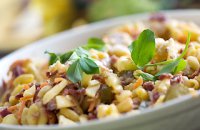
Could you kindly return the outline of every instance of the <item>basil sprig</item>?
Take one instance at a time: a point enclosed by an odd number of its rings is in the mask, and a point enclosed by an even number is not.
[[[83,72],[85,72],[87,74],[94,74],[99,73],[99,68],[98,66],[92,58],[90,58],[88,51],[84,49],[81,47],[78,48],[73,51],[70,51],[61,55],[58,55],[54,53],[48,52],[44,52],[47,53],[51,56],[50,57],[49,64],[51,65],[55,63],[55,62],[59,60],[60,62],[64,64],[65,63],[68,61],[72,62],[67,71],[66,74],[69,80],[75,83],[80,81],[82,78]]]
[[[50,58],[49,61],[49,65],[53,65],[51,64],[57,63],[55,62],[59,60],[63,65],[69,58],[70,58],[73,53],[73,51],[70,51],[66,53],[62,54],[56,54],[51,52],[45,51],[45,54],[49,54]]]
[[[144,80],[154,80],[159,76],[162,74],[167,73],[173,73],[173,74],[178,72],[184,70],[186,66],[186,62],[183,58],[185,55],[188,49],[189,44],[191,36],[189,32],[188,36],[184,50],[181,55],[177,58],[173,60],[170,60],[157,63],[153,64],[149,64],[149,63],[152,59],[154,55],[156,50],[155,43],[155,38],[154,34],[151,30],[147,29],[146,29],[139,35],[138,39],[135,40],[129,47],[129,49],[131,53],[131,57],[133,61],[139,69],[143,69],[144,67],[151,66],[164,65],[164,67],[154,76],[150,74],[146,73],[141,73],[140,76],[142,76]]]
[[[186,43],[186,45],[183,51],[179,57],[174,60],[173,60],[168,64],[167,64],[154,76],[160,76],[161,74],[168,73],[173,73],[173,74],[185,69],[186,65],[186,62],[183,58],[187,52],[189,46],[191,34],[189,32],[188,37]]]
[[[46,51],[45,53],[50,54],[49,65],[55,64],[54,63],[59,60],[62,64],[66,63],[68,61],[72,62],[72,63],[69,67],[66,73],[68,78],[73,82],[78,82],[82,79],[82,75],[84,71],[87,74],[94,74],[99,73],[99,68],[98,66],[92,58],[90,58],[89,53],[87,50],[92,49],[92,48],[100,51],[104,51],[105,49],[105,45],[104,41],[98,38],[90,38],[87,43],[87,44],[72,51],[67,52],[63,54],[57,54]]]
[[[154,56],[156,47],[155,46],[155,38],[154,34],[151,30],[147,29],[148,30],[145,30],[139,35],[138,39],[133,42],[129,48],[132,50],[131,53],[131,55],[132,59],[137,66],[139,68],[143,67],[148,63],[150,62],[153,57]]]

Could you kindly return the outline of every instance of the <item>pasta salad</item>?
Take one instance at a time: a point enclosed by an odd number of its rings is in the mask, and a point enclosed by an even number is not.
[[[153,107],[173,99],[189,94],[195,95],[200,88],[200,27],[193,23],[166,18],[161,15],[153,15],[150,19],[133,23],[122,25],[109,30],[102,38],[90,38],[86,44],[75,49],[62,54],[57,54],[53,52],[46,51],[45,54],[50,56],[49,62],[41,65],[29,59],[20,59],[14,62],[10,67],[8,74],[9,80],[3,80],[0,104],[0,124],[23,125],[49,125],[56,124],[68,126],[74,125],[92,120],[106,118],[118,118],[121,114],[138,113],[144,109]]]

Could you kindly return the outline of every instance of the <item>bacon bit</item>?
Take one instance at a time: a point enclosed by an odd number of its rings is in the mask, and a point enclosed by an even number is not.
[[[200,72],[200,68],[199,70],[197,70],[193,73],[190,75],[187,76],[191,79],[195,78],[195,76],[198,76]]]
[[[153,82],[151,81],[147,81],[149,82],[145,82],[143,85],[144,89],[150,91],[152,91],[154,88],[155,87]]]
[[[171,85],[176,84],[178,84],[182,82],[182,75],[175,75],[171,80],[170,78],[170,83]]]
[[[13,72],[13,76],[16,77],[17,77],[22,74],[24,73],[23,67],[29,62],[31,61],[28,59],[24,59],[26,60],[18,60],[14,62],[11,66],[9,70]]]
[[[97,80],[102,83],[105,83],[105,81],[104,77],[98,74],[94,74],[96,75],[93,75],[92,79],[95,80]]]
[[[11,106],[7,108],[9,112],[10,111],[11,112],[19,108],[18,107],[17,105],[13,105],[15,106]]]
[[[110,57],[110,61],[112,65],[113,64],[117,62],[118,58],[117,56],[113,55]]]
[[[153,95],[153,102],[156,102],[157,100],[160,96],[161,95],[157,92],[154,92]]]
[[[67,85],[66,88],[67,89],[72,89],[76,90],[80,88],[80,84],[78,83],[71,83]]]
[[[182,47],[178,52],[180,55],[183,51],[183,50]]]
[[[21,125],[21,117],[23,110],[25,107],[25,105],[26,101],[21,101],[21,105],[19,109],[17,115],[18,121]]]
[[[31,99],[32,97],[33,99],[33,95],[31,95],[24,97],[20,98],[20,101],[26,101]]]
[[[26,85],[23,86],[24,90],[26,90],[30,88],[30,86],[26,84]]]
[[[88,109],[88,113],[89,112],[93,111],[96,105],[96,100],[93,100],[90,104]]]
[[[79,103],[81,103],[81,99],[82,99],[85,93],[85,88],[77,89],[77,90],[73,88],[69,88],[72,87],[76,87],[74,85],[76,84],[68,86],[66,87],[68,88],[64,89],[65,90],[61,93],[64,95],[70,95],[74,97]]]
[[[56,105],[56,101],[57,100],[53,99],[51,101],[47,103],[46,108],[46,110],[51,111],[56,110],[57,106]]]
[[[133,89],[135,89],[142,85],[143,84],[143,80],[142,77],[139,77],[133,85]]]
[[[31,106],[32,102],[33,101],[28,100],[27,102],[26,100],[25,106],[29,108]]]
[[[24,73],[24,71],[22,67],[23,66],[16,66],[16,67],[12,69],[13,75],[15,77],[17,77]]]
[[[132,83],[133,79],[134,79],[133,75],[133,71],[125,71],[121,73],[120,72],[120,77],[119,78],[121,82],[121,85],[123,86],[130,85],[128,84]]]
[[[37,87],[36,86],[36,91],[33,97],[33,102],[35,103],[36,101],[40,101],[36,99],[38,99],[37,96],[41,88],[39,87],[41,86]]]
[[[59,72],[57,70],[53,72],[46,72],[46,76],[49,78],[55,75],[57,74],[55,73]]]
[[[22,96],[23,98],[23,91],[19,93],[14,97],[17,99],[17,100],[21,98]]]
[[[6,108],[1,111],[0,112],[0,116],[3,117],[7,116],[8,115],[12,113]]]
[[[138,109],[139,106],[141,101],[140,100],[140,99],[136,97],[136,98],[133,99],[133,109]]]
[[[46,87],[44,86],[48,85],[48,82],[45,82],[41,84],[40,87],[41,88]]]
[[[58,83],[62,81],[64,79],[62,78],[55,78],[54,81],[56,83]]]
[[[88,116],[88,120],[92,120],[97,119],[97,117],[96,113],[89,113]]]
[[[48,122],[48,124],[54,124],[58,123],[58,121],[56,115],[57,112],[53,111],[50,111],[46,110]]]
[[[158,77],[159,80],[170,79],[174,76],[173,75],[166,73],[163,74]]]

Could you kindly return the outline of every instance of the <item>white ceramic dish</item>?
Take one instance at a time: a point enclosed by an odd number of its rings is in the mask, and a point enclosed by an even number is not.
[[[168,102],[156,107],[147,109],[140,114],[134,115],[130,113],[122,116],[117,119],[105,119],[96,121],[92,121],[87,123],[74,126],[65,127],[61,126],[20,126],[0,125],[0,130],[57,130],[162,130],[195,130],[200,129],[200,122],[199,124],[200,116],[200,97],[193,97],[189,95],[182,97]],[[108,30],[113,27],[124,23],[137,21],[148,18],[150,14],[140,14],[136,15],[121,17],[103,21],[89,25],[84,26],[70,30],[34,43],[14,52],[0,60],[0,79],[5,78],[10,64],[14,61],[18,59],[29,58],[35,59],[39,59],[48,58],[44,55],[44,51],[47,50],[55,52],[63,52],[70,49],[74,48],[80,45],[85,43],[88,38],[94,36],[100,36]],[[178,10],[174,11],[166,11],[162,12],[167,16],[181,20],[190,21],[200,24],[199,17],[200,19],[200,10]]]

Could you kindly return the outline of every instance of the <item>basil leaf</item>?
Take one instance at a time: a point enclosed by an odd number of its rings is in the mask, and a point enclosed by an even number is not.
[[[60,62],[63,64],[67,61],[69,60],[73,53],[73,51],[68,51],[70,52],[65,53],[60,56]]]
[[[81,57],[88,57],[89,55],[88,51],[87,51],[81,47],[78,47],[75,51],[78,56]]]
[[[77,54],[78,53],[73,52],[69,59],[68,60],[68,61],[72,61],[72,62],[80,58]]]
[[[180,59],[180,60],[173,73],[174,73],[174,74],[183,70],[186,68],[187,63],[184,59]]]
[[[176,67],[178,64],[180,60],[176,60],[164,66],[155,76],[160,76],[160,75],[165,73],[169,73],[173,72]]]
[[[102,51],[106,50],[105,49],[105,45],[104,41],[98,38],[90,38],[88,41],[87,45],[83,47],[88,50],[93,48],[94,49]]]
[[[46,51],[45,50],[45,54],[49,54],[50,55],[49,64],[50,65],[54,64],[54,62],[55,64],[58,59],[59,61],[59,56],[57,54]]]
[[[131,56],[133,61],[134,61],[134,62],[138,67],[142,67],[146,65],[146,64],[150,62],[153,57],[155,53],[155,38],[154,34],[151,30],[147,29],[148,30],[144,30],[140,35],[137,40],[132,43],[132,47],[128,47],[131,48],[132,48]]]
[[[87,74],[92,74],[99,73],[99,67],[97,65],[92,59],[84,57],[85,58],[81,58],[80,61],[80,66],[83,71]]]
[[[74,64],[71,64],[67,71],[67,75],[68,79],[74,83],[75,83],[81,80],[82,78],[82,71],[80,66],[79,59],[74,62],[72,63]]]
[[[148,73],[141,73],[140,76],[146,81],[154,81],[155,79],[156,78],[152,75]]]

